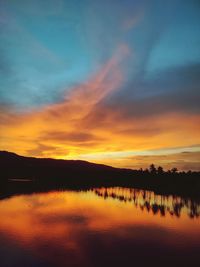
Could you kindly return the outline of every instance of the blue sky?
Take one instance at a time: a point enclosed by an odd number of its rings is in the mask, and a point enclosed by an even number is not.
[[[156,89],[159,93],[167,89],[158,79],[168,73],[170,69],[177,71],[183,67],[193,68],[195,63],[198,72],[200,57],[200,18],[199,14],[200,8],[198,1],[168,1],[164,3],[160,1],[107,1],[22,1],[1,1],[1,18],[0,22],[1,36],[1,43],[0,47],[1,63],[0,101],[5,104],[9,104],[19,107],[35,106],[52,102],[61,101],[64,91],[69,90],[79,83],[83,83],[110,58],[119,44],[126,43],[133,52],[126,64],[126,78],[124,82],[124,87],[129,83],[136,83],[139,96],[145,94],[143,85],[155,79],[159,83]],[[126,97],[126,90],[120,92]]]

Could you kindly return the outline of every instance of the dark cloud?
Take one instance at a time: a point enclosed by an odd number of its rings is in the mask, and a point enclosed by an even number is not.
[[[162,129],[158,127],[155,127],[154,125],[147,127],[139,125],[133,125],[135,126],[131,128],[131,124],[128,129],[118,131],[117,133],[127,135],[131,135],[135,136],[139,135],[141,136],[145,136],[149,137],[150,136],[159,135],[162,131]]]
[[[123,124],[129,121],[152,117],[163,115],[170,113],[181,113],[193,115],[198,115],[200,112],[200,87],[199,89],[200,81],[200,64],[197,63],[184,66],[176,67],[158,73],[146,81],[137,82],[138,90],[142,87],[141,91],[145,91],[145,94],[137,95],[134,89],[136,85],[133,83],[131,88],[130,84],[127,88],[123,88],[118,92],[117,92],[110,97],[104,99],[95,105],[92,110],[88,113],[82,121],[82,125],[87,128],[108,127],[111,123],[116,125],[120,122],[123,122]],[[147,126],[136,124],[134,122],[126,127],[125,131],[127,131],[144,135],[148,133],[151,134],[160,133],[160,128],[154,125],[154,121]],[[123,131],[123,128],[118,131]]]
[[[109,99],[104,105],[111,109],[116,110],[120,110],[124,116],[136,116],[136,117],[153,115],[171,112],[179,112],[199,114],[200,110],[200,90],[199,86],[200,82],[200,64],[192,64],[187,66],[179,67],[175,67],[162,72],[156,74],[155,76],[148,80],[139,82],[135,85],[134,83],[120,92],[119,95],[116,95]],[[137,91],[140,90],[146,93],[138,96]],[[135,93],[135,87],[138,86]]]
[[[63,140],[65,142],[89,142],[95,140],[102,140],[102,138],[100,138],[90,133],[84,132],[79,132],[77,128],[77,132],[49,132],[45,134],[41,137],[47,140],[59,140],[62,144]]]
[[[35,148],[27,150],[26,153],[28,155],[36,156],[36,157],[40,156],[42,157],[46,155],[48,155],[48,153],[52,154],[53,153],[59,155],[59,154],[63,154],[67,155],[69,153],[64,149],[62,149],[52,145],[45,145],[41,143],[37,143],[36,141]]]

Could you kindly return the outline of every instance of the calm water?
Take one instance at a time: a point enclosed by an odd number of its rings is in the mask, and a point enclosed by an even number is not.
[[[185,266],[200,266],[200,207],[197,203],[179,198],[165,197],[156,195],[152,192],[121,188],[99,188],[81,192],[69,191],[60,191],[27,195],[14,196],[0,201],[0,267],[14,267],[79,266],[83,267],[98,266]]]

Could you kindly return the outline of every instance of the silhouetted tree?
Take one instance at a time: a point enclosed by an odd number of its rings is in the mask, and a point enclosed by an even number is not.
[[[159,166],[157,170],[158,175],[159,174],[163,174],[164,172],[163,168],[160,166]]]
[[[149,168],[151,174],[156,174],[156,168],[154,164],[151,164]]]
[[[148,174],[149,174],[149,169],[147,167],[143,172],[143,173]]]
[[[178,169],[176,168],[172,168],[171,171],[173,174],[177,173]]]

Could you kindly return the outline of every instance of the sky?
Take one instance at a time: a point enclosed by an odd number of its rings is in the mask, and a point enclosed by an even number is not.
[[[151,164],[161,165],[166,169],[177,167],[181,170],[200,170],[200,24],[200,0],[171,0],[167,1],[151,0],[81,0],[0,0],[0,149],[14,152],[26,156],[87,160],[119,167],[136,168],[145,168]]]

